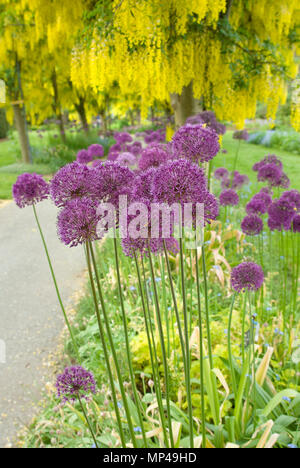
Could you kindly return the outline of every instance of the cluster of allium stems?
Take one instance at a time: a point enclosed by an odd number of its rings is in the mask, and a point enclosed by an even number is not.
[[[175,203],[183,209],[187,203],[191,205],[192,227],[197,229],[196,205],[203,205],[202,228],[216,219],[219,213],[219,204],[225,207],[239,205],[239,196],[236,191],[248,182],[248,178],[234,169],[231,173],[225,168],[217,168],[214,175],[221,183],[222,190],[219,200],[211,193],[205,172],[201,165],[212,160],[220,149],[219,138],[222,128],[217,127],[213,115],[204,112],[202,117],[195,117],[177,131],[169,144],[163,144],[163,132],[145,133],[144,139],[149,145],[145,149],[126,132],[114,133],[116,143],[111,147],[106,161],[99,161],[104,155],[102,145],[93,145],[77,154],[77,160],[59,170],[49,184],[36,174],[25,174],[19,177],[13,189],[14,199],[20,208],[32,204],[36,215],[35,205],[50,196],[59,210],[57,224],[59,237],[63,243],[71,247],[83,245],[89,276],[92,295],[114,412],[121,445],[125,448],[129,441],[135,447],[139,446],[128,398],[132,398],[138,420],[143,446],[149,447],[143,408],[133,369],[128,327],[128,320],[121,273],[117,232],[122,232],[124,220],[121,215],[120,198],[126,197],[131,204],[142,205],[148,208],[155,202],[171,208]],[[166,269],[179,334],[186,395],[190,442],[191,449],[197,432],[193,414],[191,365],[190,328],[188,313],[186,277],[186,253],[183,239],[175,237],[175,227],[182,227],[182,219],[171,215],[169,237],[164,237],[160,215],[157,220],[148,214],[139,230],[144,234],[134,238],[129,232],[120,241],[124,254],[134,259],[153,374],[153,384],[165,448],[175,448],[174,428],[170,394],[170,368],[168,351],[165,345],[165,326],[162,321],[162,308],[155,278],[155,254]],[[284,192],[279,199],[272,200],[271,188],[286,185],[280,160],[269,156],[255,166],[259,181],[267,182],[269,188],[264,188],[249,201],[246,207],[247,214],[240,225],[245,235],[258,236],[263,230],[262,216],[268,213],[270,229],[287,229],[299,232],[300,216],[300,193],[294,190]],[[105,234],[97,228],[104,215],[99,209],[100,204],[113,207],[115,216],[113,244],[119,303],[122,319],[126,356],[132,393],[129,397],[120,366],[109,316],[109,309],[100,278],[102,267],[95,254],[95,242]],[[202,311],[199,265],[199,247],[190,253],[191,266],[194,258],[197,293],[197,315],[199,331],[201,422],[202,446],[206,447],[207,430],[205,420],[204,368],[208,370],[216,407],[214,423],[219,426],[221,409],[216,381],[211,375],[214,364],[211,344],[208,287],[206,273],[205,247],[201,246],[205,315]],[[237,396],[237,377],[231,347],[231,326],[235,296],[241,293],[249,294],[249,308],[252,295],[262,287],[264,280],[263,267],[253,262],[243,262],[231,270],[231,285],[234,292],[229,316],[228,337],[229,363],[235,396]],[[96,447],[97,439],[82,401],[96,392],[95,379],[90,372],[78,365],[67,368],[57,379],[57,394],[64,402],[79,402]],[[180,298],[176,296],[169,252],[179,257],[180,273]],[[77,346],[59,294],[48,252],[45,247],[58,295],[75,350]],[[154,331],[149,301],[148,287],[151,283],[156,327]],[[208,361],[205,361],[203,331],[204,321],[207,335]],[[153,223],[158,223],[158,235],[152,238]],[[128,212],[125,220],[127,225],[134,219],[134,215]],[[239,141],[247,138],[243,132],[235,136]],[[255,371],[255,353],[252,347],[252,366]],[[243,360],[247,358],[244,342],[242,348]],[[157,351],[156,339],[159,343],[159,357]],[[128,428],[124,431],[124,417]],[[148,270],[151,278],[145,277]],[[160,372],[163,368],[163,380]]]

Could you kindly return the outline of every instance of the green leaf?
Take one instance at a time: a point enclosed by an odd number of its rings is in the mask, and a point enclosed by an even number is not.
[[[286,427],[287,427],[297,420],[297,418],[290,416],[285,415],[281,415],[280,417],[276,419],[275,423],[276,425],[280,425]]]
[[[294,364],[296,364],[296,365],[300,363],[300,347],[296,349],[292,354],[291,358]]]
[[[285,389],[277,394],[276,396],[272,398],[263,411],[262,415],[267,416],[282,402],[282,398],[284,397],[293,398],[299,396],[299,393],[292,389]]]

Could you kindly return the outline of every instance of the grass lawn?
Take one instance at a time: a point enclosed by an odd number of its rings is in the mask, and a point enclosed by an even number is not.
[[[47,165],[36,164],[30,165],[25,164],[20,161],[20,147],[14,131],[14,137],[0,141],[0,199],[11,199],[11,194],[12,186],[15,182],[18,176],[19,175],[25,172],[36,172],[42,174],[49,174],[49,169]],[[36,138],[34,142],[36,146]]]
[[[275,148],[267,148],[263,146],[251,144],[241,140],[239,155],[237,165],[237,170],[242,173],[247,174],[252,182],[256,182],[256,173],[252,169],[253,164],[259,161],[268,154],[275,154],[283,161],[283,171],[287,174],[291,181],[291,188],[299,189],[300,156],[295,154],[291,153]],[[214,160],[214,167],[221,167],[223,166],[230,170],[233,168],[234,161],[237,147],[239,142],[231,137],[233,132],[229,131],[223,136],[223,148],[227,150],[228,154],[219,153]]]

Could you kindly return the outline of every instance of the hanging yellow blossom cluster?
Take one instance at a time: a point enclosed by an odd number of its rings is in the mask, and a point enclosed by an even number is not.
[[[246,54],[258,53],[262,43],[267,40],[276,47],[278,62],[283,63],[286,74],[293,78],[297,75],[297,67],[294,61],[295,47],[290,45],[288,37],[289,32],[299,17],[298,0],[276,0],[271,3],[267,0],[233,0],[228,12],[226,0],[171,0],[167,1],[155,0],[113,0],[113,26],[107,34],[102,34],[95,28],[90,48],[79,46],[73,50],[71,70],[71,79],[78,88],[90,86],[97,92],[107,90],[115,83],[119,84],[120,95],[127,96],[134,92],[140,99],[142,114],[147,115],[148,108],[156,101],[170,101],[170,93],[181,93],[183,87],[193,81],[194,98],[203,99],[205,106],[213,108],[220,119],[233,120],[241,129],[246,118],[254,117],[257,101],[267,103],[267,118],[274,119],[278,105],[286,100],[286,84],[283,74],[274,72],[274,66],[267,56],[263,58],[266,63],[260,64],[260,73],[243,74],[243,61]],[[217,33],[217,21],[226,16],[232,28],[242,28],[249,31],[247,46],[237,44],[227,50],[223,46],[221,37]],[[245,77],[248,83],[243,86],[237,86],[236,74],[240,72]]]
[[[267,104],[267,118],[274,119],[278,105],[286,100],[286,76],[293,80],[297,74],[297,66],[295,62],[296,46],[290,42],[290,32],[300,21],[299,0],[207,0],[103,0],[104,10],[96,9],[88,23],[84,23],[85,13],[89,13],[98,4],[93,0],[72,0],[72,2],[57,0],[0,0],[0,6],[10,8],[21,21],[14,22],[7,19],[0,35],[0,64],[13,69],[17,57],[24,64],[22,72],[27,96],[36,100],[28,106],[29,111],[37,120],[50,111],[53,93],[49,79],[54,68],[60,78],[60,103],[67,106],[76,95],[93,95],[93,100],[100,109],[103,104],[103,96],[117,89],[118,113],[139,105],[143,117],[147,115],[149,107],[158,103],[170,103],[170,94],[181,94],[183,87],[193,83],[194,98],[201,100],[206,108],[212,108],[220,119],[234,121],[240,129],[246,118],[255,117],[257,101]],[[292,119],[295,127],[299,127],[299,102],[293,102]],[[42,100],[42,92],[48,92],[46,99]],[[239,38],[238,30],[246,33]],[[262,54],[261,49],[268,50]],[[70,92],[69,81],[72,85]]]

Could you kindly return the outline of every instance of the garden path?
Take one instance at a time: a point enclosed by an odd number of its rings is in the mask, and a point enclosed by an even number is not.
[[[0,447],[9,446],[10,440],[14,438],[16,432],[30,421],[45,388],[45,383],[51,379],[50,353],[56,350],[58,346],[60,333],[63,328],[63,319],[40,238],[31,207],[20,210],[13,202],[0,203]],[[75,291],[82,285],[82,281],[85,261],[82,248],[69,249],[58,240],[56,232],[56,219],[57,209],[48,201],[36,206],[45,236],[63,300],[67,307],[71,305]]]

